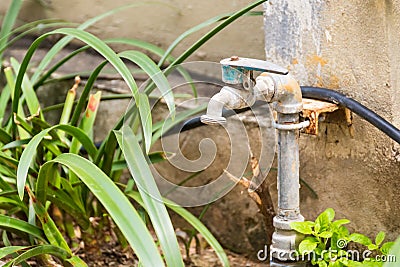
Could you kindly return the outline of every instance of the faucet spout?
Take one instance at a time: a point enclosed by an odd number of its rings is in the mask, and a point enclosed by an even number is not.
[[[206,115],[201,116],[200,119],[202,123],[213,125],[223,124],[226,123],[226,119],[222,115],[223,108],[226,107],[232,109],[238,109],[254,105],[255,97],[251,92],[227,86],[224,86],[219,93],[215,94],[210,100],[207,109]]]

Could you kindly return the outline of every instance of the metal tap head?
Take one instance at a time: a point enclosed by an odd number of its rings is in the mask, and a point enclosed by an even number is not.
[[[288,70],[273,63],[266,61],[255,59],[245,58],[236,56],[232,56],[232,57],[224,59],[220,61],[222,70],[222,81],[228,84],[233,85],[242,84],[245,90],[249,90],[252,88],[251,83],[253,79],[253,71],[257,71],[273,73],[283,75],[288,75]]]

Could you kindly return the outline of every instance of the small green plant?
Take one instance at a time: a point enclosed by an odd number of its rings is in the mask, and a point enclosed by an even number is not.
[[[383,266],[382,255],[387,256],[391,247],[394,242],[389,242],[383,243],[385,236],[385,232],[379,232],[375,238],[375,242],[372,242],[370,238],[362,234],[356,233],[351,234],[345,225],[351,222],[345,219],[334,220],[335,212],[332,208],[328,208],[318,216],[315,221],[295,222],[291,223],[291,228],[306,236],[301,242],[297,251],[298,257],[311,260],[312,265],[322,267],[363,266],[367,267],[371,266]],[[349,242],[353,242],[361,245],[365,248],[362,252],[354,250],[347,250]]]

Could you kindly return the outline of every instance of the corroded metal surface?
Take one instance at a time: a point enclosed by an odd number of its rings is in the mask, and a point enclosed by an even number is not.
[[[304,132],[308,134],[317,135],[318,133],[318,126],[320,118],[320,115],[322,115],[325,113],[330,113],[335,111],[339,109],[339,106],[335,104],[327,102],[317,100],[309,99],[304,99],[303,97],[303,104],[302,117],[310,121],[310,125],[306,128],[305,127]]]

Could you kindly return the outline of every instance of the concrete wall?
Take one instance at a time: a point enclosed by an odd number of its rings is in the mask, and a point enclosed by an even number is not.
[[[400,26],[399,21],[400,1],[382,0],[350,0],[340,1],[300,0],[296,1],[280,0],[272,0],[265,5],[266,9],[265,17],[266,33],[265,44],[267,59],[288,67],[302,85],[315,85],[335,89],[353,97],[388,120],[400,126],[400,86],[399,82],[400,74]],[[400,169],[398,145],[380,132],[358,117],[354,116],[355,133],[352,137],[345,124],[340,122],[340,118],[324,124],[318,137],[301,136],[301,177],[309,183],[318,194],[319,200],[313,200],[303,187],[302,210],[306,218],[312,218],[328,206],[337,209],[339,217],[347,217],[353,222],[350,227],[373,237],[379,230],[388,231],[389,237],[394,238],[399,235],[400,197]]]
[[[234,54],[256,58],[265,58],[288,68],[302,85],[316,85],[336,89],[356,99],[400,127],[400,0],[295,0],[270,0],[265,6],[265,40],[262,17],[243,18],[224,31],[198,51],[192,59],[216,61]],[[335,208],[339,217],[345,217],[351,220],[350,228],[373,237],[380,230],[386,231],[391,240],[400,234],[400,147],[380,132],[358,117],[354,116],[355,134],[351,135],[342,116],[331,116],[321,127],[319,136],[301,136],[301,178],[309,184],[318,195],[318,199],[314,198],[308,189],[302,187],[302,213],[309,220],[328,207]],[[238,9],[252,1],[184,1],[170,0],[161,5],[142,6],[130,9],[97,24],[90,30],[101,37],[127,37],[144,39],[165,48],[183,31],[213,16]],[[257,208],[240,189],[235,189],[232,193],[212,206],[205,221],[226,246],[238,252],[257,251],[266,240],[262,221],[257,212]],[[40,8],[35,1],[26,1],[21,20],[30,20],[46,17],[55,17],[81,22],[110,8],[133,2],[125,0],[105,1],[52,0],[49,9]],[[178,47],[175,56],[195,40],[193,36]],[[273,195],[276,188],[273,171],[268,181]],[[3,0],[0,5],[0,11],[4,12],[9,1]],[[201,131],[191,137],[202,138]],[[232,234],[235,229],[238,233]]]
[[[39,1],[27,0],[24,4],[24,8],[20,17],[21,21],[30,21],[42,18],[58,18],[81,23],[97,15],[118,7],[130,4],[137,4],[137,5],[120,12],[97,23],[90,28],[91,32],[103,38],[118,37],[134,38],[141,39],[166,48],[182,33],[192,27],[206,20],[219,15],[236,11],[252,2],[251,0],[231,1],[218,0],[214,1],[195,1],[165,0],[149,2],[134,0],[116,0],[112,1],[104,0],[72,0],[68,1],[60,0],[42,1],[50,3],[48,7],[44,7],[38,4]],[[192,60],[206,60],[217,61],[221,58],[230,56],[235,53],[249,57],[260,58],[264,57],[263,43],[264,39],[262,20],[262,16],[242,18],[236,23],[225,30],[208,43],[196,53]],[[181,52],[211,28],[207,28],[188,38],[179,46],[174,54],[177,55]],[[0,4],[0,14],[4,13],[10,0],[2,0]],[[257,10],[263,10],[260,6]]]

